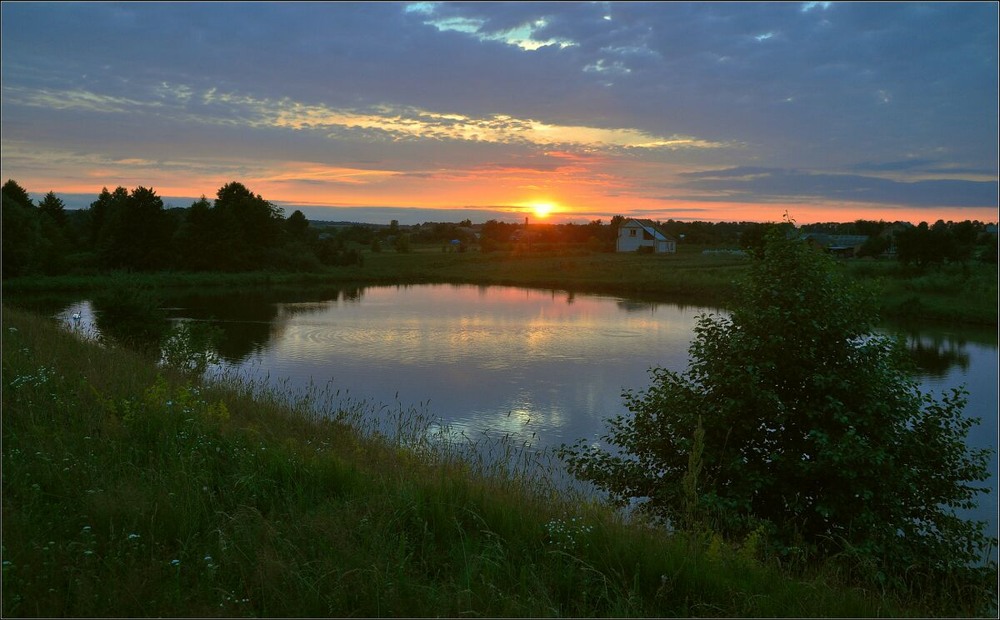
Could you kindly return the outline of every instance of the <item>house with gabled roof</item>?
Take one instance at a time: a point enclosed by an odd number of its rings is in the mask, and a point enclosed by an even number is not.
[[[659,253],[676,253],[676,239],[664,231],[652,220],[644,219],[628,219],[619,226],[616,247],[617,252],[634,252],[645,247],[652,248],[652,252]]]

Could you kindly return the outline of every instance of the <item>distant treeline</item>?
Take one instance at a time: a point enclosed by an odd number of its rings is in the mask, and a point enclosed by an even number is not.
[[[54,275],[67,273],[84,274],[110,270],[160,271],[244,271],[266,269],[293,271],[318,270],[321,266],[360,263],[361,253],[347,249],[334,238],[322,238],[298,209],[286,218],[282,210],[236,181],[220,187],[213,202],[203,197],[187,208],[167,208],[154,190],[140,186],[130,191],[121,186],[110,192],[106,187],[87,209],[67,211],[62,201],[50,191],[36,206],[24,189],[11,179],[2,187],[3,231],[3,278],[37,274]]]
[[[299,209],[286,217],[282,209],[235,181],[221,187],[212,201],[203,196],[187,208],[167,208],[151,187],[103,189],[87,209],[67,210],[62,200],[50,191],[36,204],[17,182],[9,179],[2,187],[2,278],[31,275],[87,274],[113,270],[156,271],[315,271],[331,265],[362,265],[362,250],[408,252],[413,244],[440,244],[443,250],[463,251],[474,245],[484,252],[514,248],[541,249],[571,245],[595,252],[614,252],[618,227],[626,218],[617,214],[607,224],[598,219],[585,224],[510,223],[492,220],[476,225],[469,221],[402,226],[395,220],[386,225],[310,222]],[[799,231],[837,235],[863,235],[868,237],[857,256],[881,256],[891,249],[901,262],[923,266],[936,263],[974,261],[997,262],[996,228],[977,221],[922,223],[917,227],[907,223],[859,220],[851,223],[825,223],[800,226]],[[661,229],[686,244],[755,248],[768,227],[778,225],[749,222],[686,222],[671,220],[658,223]]]

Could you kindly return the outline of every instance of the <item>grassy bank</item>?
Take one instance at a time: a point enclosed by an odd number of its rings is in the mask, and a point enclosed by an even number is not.
[[[436,246],[415,248],[409,253],[365,251],[363,266],[335,267],[319,273],[178,273],[128,274],[131,283],[160,288],[225,290],[259,288],[297,288],[337,284],[364,285],[436,283],[456,283],[521,286],[609,294],[637,298],[725,307],[735,292],[734,282],[747,271],[747,259],[722,252],[703,253],[704,247],[683,246],[677,254],[664,256],[567,251],[447,252]],[[858,281],[873,285],[879,293],[882,317],[889,319],[933,320],[983,325],[997,325],[997,265],[974,264],[939,267],[923,271],[909,270],[894,261],[851,260],[841,262],[844,271]],[[4,293],[16,295],[49,291],[93,291],[116,285],[121,276],[107,275],[20,279],[4,281]]]
[[[5,307],[2,316],[3,454],[3,616],[657,616],[804,617],[963,614],[976,602],[953,600],[947,610],[896,601],[875,592],[839,586],[836,569],[792,577],[760,562],[752,540],[735,549],[703,537],[674,536],[622,521],[604,507],[545,494],[526,478],[497,476],[495,467],[419,440],[421,423],[405,442],[379,434],[359,416],[341,415],[338,420],[314,418],[315,397],[287,405],[287,398],[238,381],[202,386],[133,354],[79,340],[46,319]]]
[[[998,313],[998,273],[996,264],[945,265],[921,270],[906,267],[894,261],[857,261],[843,261],[844,271],[853,279],[872,284],[879,293],[882,317],[900,320],[930,320],[951,323],[964,323],[972,325],[996,326]]]

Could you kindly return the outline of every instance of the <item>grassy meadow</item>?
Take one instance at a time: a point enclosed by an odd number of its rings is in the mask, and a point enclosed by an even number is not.
[[[285,616],[478,616],[837,617],[971,615],[985,602],[960,596],[935,603],[846,584],[846,566],[785,567],[764,556],[756,539],[729,546],[710,534],[671,535],[623,519],[595,503],[551,493],[542,482],[518,474],[516,451],[491,448],[509,459],[499,467],[475,456],[479,452],[427,441],[427,423],[402,410],[387,424],[403,433],[381,433],[386,424],[357,411],[325,410],[321,391],[293,398],[235,378],[207,385],[128,351],[80,340],[50,320],[5,306],[2,313],[3,457],[2,616]]]

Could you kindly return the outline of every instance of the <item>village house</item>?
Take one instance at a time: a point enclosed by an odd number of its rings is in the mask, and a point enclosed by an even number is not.
[[[665,232],[652,220],[644,219],[628,219],[619,226],[616,244],[616,252],[634,252],[642,248],[652,248],[651,252],[660,253],[676,253],[676,239]]]

